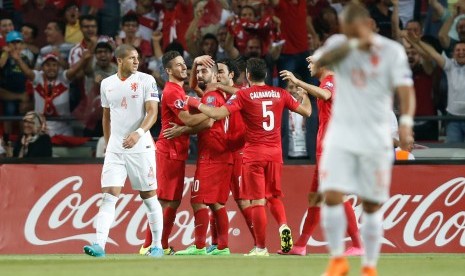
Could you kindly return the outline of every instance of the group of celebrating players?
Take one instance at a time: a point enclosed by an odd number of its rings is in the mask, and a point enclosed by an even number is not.
[[[254,248],[245,256],[269,256],[266,245],[267,205],[280,226],[281,254],[305,255],[308,241],[320,219],[320,204],[323,229],[331,256],[325,275],[346,275],[350,270],[345,255],[362,255],[363,275],[377,275],[376,268],[383,234],[381,204],[388,199],[393,155],[393,148],[389,133],[389,115],[392,109],[393,90],[399,94],[401,112],[399,134],[402,145],[407,145],[412,138],[413,115],[415,106],[411,75],[406,56],[401,46],[372,32],[368,24],[369,14],[363,6],[351,3],[346,6],[341,17],[344,35],[334,35],[307,60],[311,74],[320,80],[320,87],[301,82],[289,71],[280,71],[280,77],[300,87],[298,100],[283,89],[265,85],[266,65],[262,59],[251,58],[247,62],[245,74],[250,87],[235,87],[235,81],[240,73],[232,60],[213,61],[209,56],[198,56],[194,61],[190,84],[201,98],[186,96],[183,85],[188,76],[184,58],[177,52],[166,52],[163,57],[163,64],[169,79],[165,86],[161,102],[162,132],[155,146],[148,130],[156,121],[159,98],[155,81],[151,76],[138,72],[137,50],[126,44],[116,50],[118,73],[104,80],[101,87],[104,135],[108,145],[102,173],[102,203],[96,219],[96,243],[84,247],[85,254],[97,257],[105,256],[105,245],[115,212],[115,204],[128,175],[133,188],[139,191],[147,210],[148,223],[147,238],[140,252],[155,257],[166,255],[229,255],[228,238],[229,220],[224,206],[231,191],[254,239]],[[317,139],[317,168],[310,191],[308,213],[299,239],[294,245],[281,198],[281,173],[282,161],[281,138],[281,121],[284,108],[308,117],[312,112],[309,96],[317,97],[319,117],[319,127]],[[195,243],[184,250],[174,252],[168,241],[182,197],[185,167],[190,134],[197,134],[199,151],[191,198],[195,224]],[[358,194],[363,207],[363,218],[361,227],[362,246],[352,205],[344,201],[345,194]],[[345,252],[344,235],[347,230],[355,246]],[[206,239],[209,224],[212,232],[212,245],[207,248]]]

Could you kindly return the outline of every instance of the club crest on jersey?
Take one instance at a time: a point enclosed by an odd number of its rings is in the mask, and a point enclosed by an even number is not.
[[[178,109],[184,109],[185,104],[184,101],[183,101],[179,99],[177,99],[176,101],[175,99],[174,106]]]
[[[135,92],[136,92],[136,91],[138,87],[138,83],[131,83],[130,87],[131,85],[131,90]]]
[[[152,88],[155,90],[157,90],[157,86],[155,82],[152,83]]]
[[[235,94],[231,96],[227,102],[228,105],[232,104],[233,100],[235,100],[237,97]]]
[[[209,105],[213,105],[211,104],[215,102],[215,97],[211,96],[209,96],[208,98],[207,96],[206,103]]]

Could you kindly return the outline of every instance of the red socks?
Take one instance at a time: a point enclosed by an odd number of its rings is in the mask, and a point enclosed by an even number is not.
[[[229,225],[229,221],[226,209],[225,208],[221,208],[214,212],[214,213],[216,220],[217,231],[218,237],[218,249],[220,250],[224,249],[228,247],[228,237]]]
[[[199,249],[204,248],[206,244],[206,237],[208,229],[210,217],[209,219],[209,209],[207,208],[203,208],[198,210],[194,213],[194,221],[195,227],[194,232],[195,240],[195,244],[198,250]]]
[[[318,206],[312,206],[314,207],[309,207],[307,213],[302,231],[302,233],[298,240],[295,244],[297,246],[306,246],[315,228],[319,223],[320,219],[320,207]]]
[[[352,205],[349,201],[345,201],[347,202],[344,202],[344,208],[347,219],[347,231],[352,241],[353,247],[361,248],[362,247],[360,238],[359,231],[356,218]]]
[[[242,210],[242,213],[245,219],[246,223],[247,226],[254,240],[254,245],[256,245],[255,237],[253,229],[252,220],[252,206],[249,206]]]
[[[287,224],[287,220],[284,206],[282,200],[276,197],[272,197],[267,199],[267,205],[270,210],[271,213],[277,222],[279,227],[280,226],[284,224]]]
[[[162,247],[165,249],[169,248],[168,247],[168,240],[172,230],[176,216],[176,209],[170,207],[166,207],[164,211],[163,218],[163,222],[162,243]],[[150,232],[150,229],[146,230]]]
[[[210,214],[210,226],[211,240],[211,244],[214,245],[218,245],[218,234],[216,218],[215,219],[216,215],[212,211]]]
[[[150,246],[151,246],[152,242],[152,235],[151,230],[149,224],[147,224],[146,234],[145,241],[143,245],[144,248],[146,248]]]
[[[251,207],[252,211],[252,217],[253,229],[256,242],[256,246],[261,249],[266,248],[266,230],[267,220],[265,206],[260,205],[256,205]]]

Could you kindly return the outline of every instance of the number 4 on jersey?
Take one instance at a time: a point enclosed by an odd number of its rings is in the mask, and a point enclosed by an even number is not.
[[[263,119],[269,117],[269,122],[265,121],[262,124],[263,128],[265,131],[269,131],[273,130],[275,125],[274,122],[274,115],[273,111],[269,110],[268,111],[268,106],[270,106],[274,103],[271,101],[263,101],[262,104]]]
[[[121,102],[121,107],[125,109],[127,109],[127,102],[126,97],[123,97],[122,101]]]

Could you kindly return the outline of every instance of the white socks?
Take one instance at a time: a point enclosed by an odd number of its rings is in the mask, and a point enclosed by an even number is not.
[[[332,257],[339,257],[343,256],[345,248],[344,236],[346,232],[347,228],[347,220],[344,209],[343,204],[331,206],[324,204],[322,207],[322,226],[328,245],[329,250]]]
[[[152,247],[162,248],[161,240],[163,227],[163,213],[162,208],[156,196],[146,199],[142,200],[147,208],[147,216],[151,232],[152,232]]]
[[[115,212],[115,206],[118,199],[119,198],[104,192],[101,206],[97,215],[95,223],[96,227],[96,243],[105,249],[106,240],[107,240],[110,228],[114,220]]]
[[[381,246],[382,239],[384,232],[383,225],[383,214],[379,210],[374,213],[369,214],[365,212],[362,214],[361,234],[365,249],[365,254],[362,259],[362,266],[374,267],[377,265],[377,261],[379,257]]]

